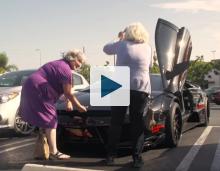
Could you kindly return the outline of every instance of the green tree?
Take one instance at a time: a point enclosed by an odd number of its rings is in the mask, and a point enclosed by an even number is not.
[[[80,69],[79,73],[84,76],[87,81],[90,82],[90,65],[88,64],[83,64],[81,68]]]
[[[204,62],[203,60],[203,56],[197,56],[197,59],[195,61],[191,61],[190,64],[190,66],[188,72],[187,79],[188,79],[197,84],[201,86],[201,87],[205,87],[207,83],[207,81],[204,81],[204,77],[209,71],[213,69],[213,65],[209,62]]]
[[[160,73],[160,70],[158,64],[154,63],[150,70],[150,73]]]
[[[211,63],[213,67],[214,68],[220,71],[220,60],[212,60]]]
[[[18,70],[18,67],[15,65],[8,65],[8,57],[6,53],[0,53],[0,73],[8,72]]]
[[[7,66],[8,61],[8,57],[7,57],[6,53],[0,53],[0,68],[5,68],[3,67]]]
[[[153,65],[150,70],[150,73],[160,73],[159,64],[158,66],[157,59],[156,52],[154,52],[153,61]]]

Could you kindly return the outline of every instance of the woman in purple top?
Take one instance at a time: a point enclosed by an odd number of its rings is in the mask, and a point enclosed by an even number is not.
[[[65,159],[71,157],[67,155],[60,153],[57,149],[56,138],[57,116],[55,105],[56,102],[61,95],[64,94],[66,98],[66,109],[69,111],[73,109],[73,106],[76,106],[77,110],[81,112],[86,112],[85,106],[81,105],[75,96],[71,93],[72,83],[72,74],[71,70],[75,70],[81,66],[85,59],[84,55],[81,51],[77,50],[73,50],[68,52],[63,59],[58,60],[50,62],[44,65],[40,68],[27,79],[22,87],[21,95],[20,110],[21,116],[23,120],[29,123],[45,130],[46,136],[48,141],[50,153],[50,158]]]
[[[130,100],[129,111],[131,126],[131,137],[133,150],[132,155],[134,161],[133,166],[136,167],[140,167],[144,164],[141,155],[144,142],[144,132],[145,122],[143,118],[143,114],[148,100],[148,96],[151,92],[151,86],[150,82],[149,69],[151,65],[151,48],[148,43],[148,38],[149,36],[143,25],[140,23],[133,23],[125,29],[124,33],[120,32],[118,35],[119,41],[109,43],[104,46],[103,50],[106,54],[110,55],[117,54],[116,66],[128,66],[130,69]],[[116,153],[117,142],[118,143],[120,139],[120,135],[125,115],[127,110],[127,106],[113,106],[111,112],[112,112],[111,123],[109,130],[108,142],[107,147],[107,156],[106,161],[108,165],[113,164]]]

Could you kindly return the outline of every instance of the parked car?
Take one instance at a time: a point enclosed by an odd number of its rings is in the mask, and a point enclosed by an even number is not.
[[[212,93],[211,97],[212,101],[218,105],[220,105],[220,90],[215,91],[214,93]]]
[[[20,102],[20,94],[22,86],[21,86],[23,81],[31,74],[36,70],[24,70],[22,71],[18,71],[6,73],[1,75],[0,78],[0,128],[10,128],[14,129],[17,133],[28,134],[34,130],[34,127],[27,123],[22,121],[19,115],[18,114],[18,110]]]
[[[215,86],[211,87],[207,88],[209,89],[205,89],[205,91],[209,99],[209,101],[212,101],[212,97],[214,92],[220,90],[220,86]]]
[[[151,74],[152,95],[150,96],[149,108],[144,114],[146,124],[145,139],[145,145],[155,145],[162,142],[166,143],[170,147],[176,147],[178,144],[182,133],[196,125],[200,125],[207,126],[209,121],[210,112],[209,111],[209,102],[206,93],[199,87],[187,81],[185,81],[192,47],[191,42],[191,38],[188,30],[183,27],[180,29],[173,24],[162,19],[159,19],[156,27],[155,40],[158,59],[160,70],[160,74]],[[109,106],[90,106],[90,90],[89,87],[87,89],[80,91],[75,94],[81,103],[86,106],[89,106],[87,113],[80,113],[76,110],[68,112],[61,107],[62,101],[60,101],[60,107],[58,110],[58,119],[57,140],[60,150],[68,143],[99,143],[105,145],[107,141],[108,127],[109,129],[111,116],[110,117],[111,109]],[[130,143],[129,129],[130,125],[129,120],[129,109],[125,118],[120,143],[120,147],[128,147]]]
[[[7,73],[6,73],[0,76],[0,128],[7,128],[14,129],[16,133],[17,133],[25,135],[30,134],[35,128],[35,127],[23,121],[19,115],[18,111],[20,102],[20,97],[22,86],[23,81],[31,74],[37,70],[20,70],[22,71],[18,71]],[[78,90],[83,89],[89,85],[85,78],[81,75],[73,71],[74,87],[73,92],[77,92]]]

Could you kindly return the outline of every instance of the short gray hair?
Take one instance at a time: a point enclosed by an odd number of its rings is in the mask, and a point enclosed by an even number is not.
[[[149,39],[149,34],[147,30],[145,28],[142,23],[138,22],[134,23],[132,23],[127,27],[126,27],[125,31],[125,35],[124,39],[126,40],[135,42],[140,43],[148,43]]]
[[[84,63],[86,59],[85,53],[84,53],[78,49],[74,49],[69,51],[65,54],[64,53],[63,59],[65,59],[67,61],[73,61],[77,59],[81,61],[83,62],[81,63]]]

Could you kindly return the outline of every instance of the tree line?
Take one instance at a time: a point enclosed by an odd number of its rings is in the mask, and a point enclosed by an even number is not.
[[[191,82],[196,84],[202,87],[203,88],[208,88],[208,81],[206,80],[204,80],[206,74],[207,75],[211,70],[215,69],[220,71],[220,60],[213,60],[210,62],[205,62],[204,60],[204,56],[202,55],[200,56],[196,56],[196,59],[192,61],[190,61],[189,66],[188,72],[187,75],[187,80],[190,80]],[[158,65],[156,56],[154,56],[153,59],[153,67],[152,67],[150,72],[153,73],[160,73],[159,67]]]
[[[207,88],[207,81],[204,80],[205,75],[209,73],[208,72],[214,69],[219,70],[220,72],[220,60],[214,60],[210,62],[205,62],[204,59],[203,55],[195,57],[197,58],[193,61],[190,61],[190,63],[188,71],[187,79],[194,83],[198,84],[199,85],[203,88]],[[18,70],[18,67],[16,65],[10,64],[9,66],[8,61],[8,57],[6,53],[0,53],[0,74],[1,74],[5,72],[9,72],[13,71]],[[90,65],[88,64],[83,64],[79,72],[81,74],[89,81],[90,81],[90,75],[89,77],[90,69]],[[153,73],[160,73],[156,55],[154,55],[153,58],[153,63],[150,72]],[[107,61],[102,65],[107,66],[111,64],[109,63],[111,62]]]
[[[8,58],[7,54],[3,52],[4,53],[0,53],[0,74],[7,72],[15,71],[19,69],[18,68],[17,66],[12,64],[10,66],[8,63]]]

